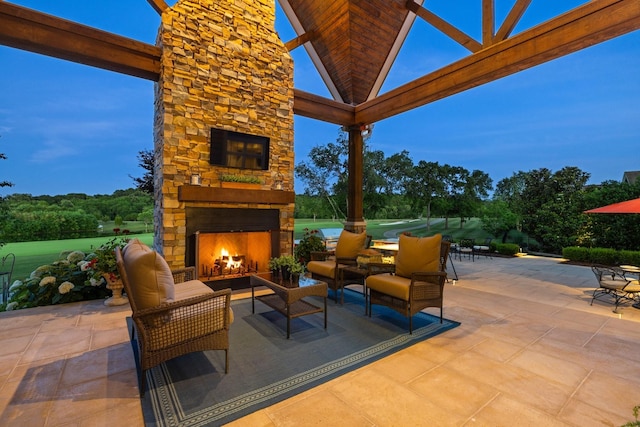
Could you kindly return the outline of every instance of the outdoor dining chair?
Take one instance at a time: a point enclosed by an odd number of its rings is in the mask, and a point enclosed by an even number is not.
[[[458,256],[461,261],[463,255],[475,262],[475,252],[474,245],[475,243],[473,239],[461,239],[457,250]]]
[[[617,312],[618,306],[625,301],[640,303],[640,281],[626,278],[623,271],[616,268],[609,267],[591,266],[592,270],[598,281],[598,288],[595,289],[592,295],[591,306],[594,300],[609,300],[613,299],[615,306],[614,312]]]

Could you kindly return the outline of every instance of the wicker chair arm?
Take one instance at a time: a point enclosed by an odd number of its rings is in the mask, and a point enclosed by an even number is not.
[[[352,266],[357,264],[357,262],[356,258],[348,257],[336,257],[336,263],[339,264],[348,265]]]
[[[191,266],[192,267],[187,267],[179,269],[172,270],[173,280],[174,278],[174,283],[180,283],[196,279],[196,274],[195,267]]]
[[[152,328],[172,321],[172,319],[182,318],[194,315],[200,315],[204,317],[218,315],[220,309],[224,309],[228,313],[230,306],[231,289],[224,289],[222,290],[197,296],[136,311],[132,316],[133,319],[141,322],[147,327]],[[224,327],[228,327],[229,315],[224,315]]]
[[[330,257],[334,255],[334,253],[330,251],[311,251],[310,254],[311,261],[324,261],[328,259]]]
[[[367,264],[368,274],[370,275],[386,273],[395,273],[395,264],[385,263],[370,262]]]
[[[446,272],[442,272],[438,271],[439,272],[416,272],[412,273],[411,277],[412,285],[417,282],[427,282],[439,284],[441,280],[443,283],[447,276]]]

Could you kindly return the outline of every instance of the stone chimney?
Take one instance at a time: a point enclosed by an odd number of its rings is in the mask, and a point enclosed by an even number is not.
[[[275,31],[275,0],[199,0],[189,1],[181,0],[163,13],[157,44],[162,50],[160,79],[155,87],[154,147],[155,159],[155,217],[154,246],[167,260],[172,268],[184,267],[187,242],[187,208],[233,208],[278,209],[280,221],[280,253],[291,253],[293,245],[293,188],[294,166],[293,135],[293,60]],[[268,170],[243,169],[210,165],[211,135],[212,128],[269,138]],[[262,183],[257,190],[234,190],[232,194],[221,188],[220,178],[222,174],[238,174],[258,177]],[[191,175],[198,173],[201,178],[201,185],[191,185]]]

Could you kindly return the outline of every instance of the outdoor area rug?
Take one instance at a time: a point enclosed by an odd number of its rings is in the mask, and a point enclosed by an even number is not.
[[[229,374],[224,374],[224,351],[211,351],[188,354],[164,363],[148,371],[147,376],[149,387],[141,401],[146,426],[216,426],[224,424],[285,399],[421,341],[458,326],[458,322],[446,320],[441,325],[438,317],[423,313],[415,315],[413,335],[408,334],[408,319],[385,307],[374,305],[372,318],[364,315],[364,297],[361,293],[346,289],[344,306],[328,301],[328,327],[324,330],[323,313],[293,319],[291,325],[291,338],[286,340],[286,318],[259,301],[255,302],[256,314],[251,314],[251,299],[232,301],[235,319],[230,329]],[[322,299],[307,298],[313,302],[322,305]]]

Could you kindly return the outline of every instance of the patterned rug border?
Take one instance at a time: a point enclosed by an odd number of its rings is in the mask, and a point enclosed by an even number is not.
[[[459,322],[443,319],[443,323],[439,324],[439,317],[422,312],[417,315],[438,320],[423,327],[414,330],[412,334],[404,333],[370,347],[303,372],[198,411],[188,414],[183,411],[177,393],[170,379],[171,375],[164,363],[158,367],[147,372],[147,379],[149,386],[148,394],[150,398],[156,423],[150,425],[173,427],[202,426],[222,420],[226,423],[242,417],[306,390],[377,360],[411,345],[459,326]],[[358,292],[346,289],[351,292]]]

